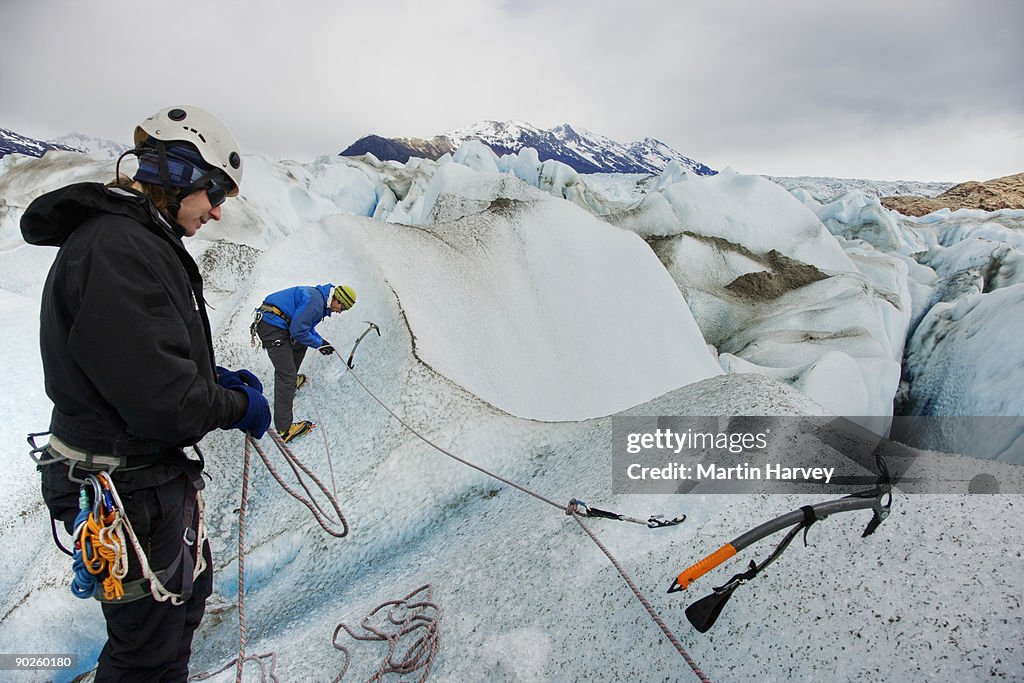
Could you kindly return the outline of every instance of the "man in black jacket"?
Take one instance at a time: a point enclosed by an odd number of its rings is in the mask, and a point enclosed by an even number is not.
[[[181,241],[210,220],[219,220],[225,197],[237,196],[242,175],[241,158],[231,133],[216,119],[195,106],[168,107],[142,122],[134,132],[139,168],[133,179],[118,177],[109,187],[89,182],[71,185],[36,198],[22,218],[22,235],[31,244],[60,247],[42,292],[40,339],[46,391],[53,403],[50,440],[41,467],[43,497],[52,515],[71,533],[78,511],[79,485],[70,479],[108,469],[156,580],[144,578],[141,563],[130,549],[125,598],[102,602],[109,637],[99,657],[96,681],[185,681],[193,636],[212,589],[212,570],[202,522],[200,462],[187,458],[182,448],[194,445],[214,428],[238,429],[260,439],[269,425],[270,411],[259,382],[248,370],[230,371],[215,366],[212,336],[204,301],[201,273]]]

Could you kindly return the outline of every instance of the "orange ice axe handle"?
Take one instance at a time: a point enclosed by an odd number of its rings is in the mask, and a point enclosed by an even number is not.
[[[726,561],[736,555],[737,551],[731,543],[727,543],[710,555],[699,561],[679,574],[667,592],[671,593],[687,589],[692,582]]]

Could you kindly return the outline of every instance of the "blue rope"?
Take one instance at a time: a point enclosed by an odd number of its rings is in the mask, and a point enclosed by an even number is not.
[[[87,571],[83,558],[83,551],[82,547],[76,547],[73,556],[73,577],[70,587],[72,593],[77,597],[83,599],[92,598],[98,589],[99,583],[96,577]],[[80,511],[75,522],[75,530],[79,529],[89,518],[90,510],[87,508]]]

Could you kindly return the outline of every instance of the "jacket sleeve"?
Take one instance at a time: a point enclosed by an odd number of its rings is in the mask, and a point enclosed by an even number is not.
[[[125,422],[128,434],[172,444],[194,442],[215,428],[232,424],[244,413],[248,403],[244,394],[217,386],[212,368],[200,368],[194,358],[208,358],[208,353],[192,349],[193,339],[206,339],[194,296],[175,256],[167,246],[153,244],[156,239],[137,230],[110,230],[98,239],[82,260],[81,290],[71,297],[80,304],[68,337],[68,351],[106,401],[110,403]]]
[[[301,291],[299,300],[293,313],[289,330],[290,335],[297,341],[311,348],[318,348],[324,345],[324,340],[313,327],[323,320],[326,305],[319,291],[311,287],[304,287]]]

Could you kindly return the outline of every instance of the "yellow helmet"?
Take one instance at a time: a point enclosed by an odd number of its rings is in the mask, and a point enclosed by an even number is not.
[[[356,292],[352,287],[345,285],[340,285],[333,288],[332,298],[340,303],[342,311],[352,308],[356,301]]]

